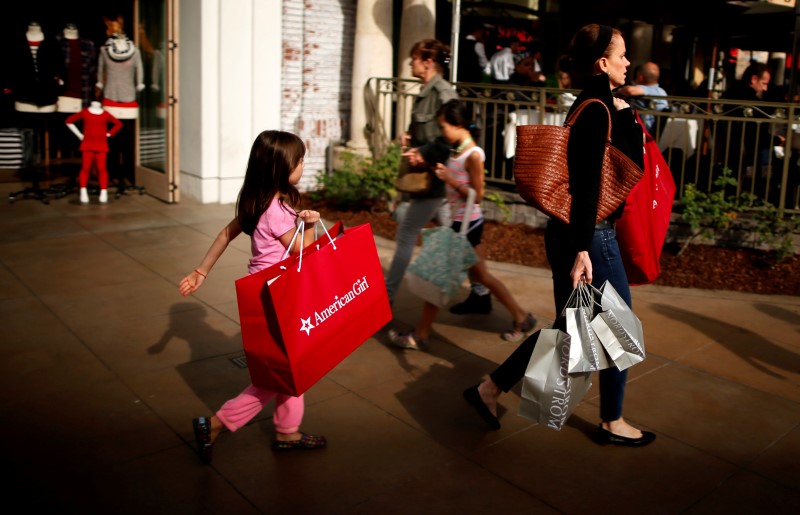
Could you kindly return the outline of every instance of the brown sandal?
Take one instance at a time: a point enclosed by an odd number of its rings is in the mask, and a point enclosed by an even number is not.
[[[272,445],[272,450],[276,452],[295,450],[310,450],[324,448],[327,444],[326,438],[323,436],[319,436],[301,433],[301,438],[297,440],[287,441],[283,441],[275,440]]]

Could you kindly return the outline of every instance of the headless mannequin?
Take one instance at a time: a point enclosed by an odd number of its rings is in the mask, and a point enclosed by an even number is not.
[[[67,70],[66,74],[68,90],[76,89],[79,93],[79,85],[73,85],[70,80],[71,72],[76,66],[79,71],[81,66],[80,59],[79,36],[78,28],[73,24],[67,24],[63,30],[63,39],[67,42],[70,54],[65,57],[67,61]],[[63,113],[72,113],[79,112],[83,106],[81,98],[73,94],[65,94],[58,97],[57,110]],[[73,54],[72,45],[76,45],[77,55]],[[72,58],[77,57],[77,63],[76,61]]]
[[[82,166],[79,176],[80,202],[84,204],[89,203],[88,188],[87,190],[89,174],[93,164],[97,167],[100,189],[99,202],[107,203],[108,172],[106,166],[106,160],[108,149],[107,139],[117,133],[122,127],[122,123],[112,115],[104,110],[100,102],[92,101],[89,107],[68,117],[66,121],[68,127],[82,142],[80,148],[82,152]],[[82,121],[85,134],[80,131],[74,124],[78,121]],[[112,124],[112,128],[108,130],[108,124]]]
[[[36,22],[31,22],[28,26],[25,36],[31,51],[34,63],[46,56],[39,55],[39,51],[45,38],[41,25]],[[56,111],[56,103],[49,103],[42,105],[25,101],[17,100],[15,103],[15,111],[29,113],[51,113]],[[44,80],[60,80],[54,77],[43,77]],[[41,68],[34,64],[37,70]]]
[[[136,99],[136,94],[144,89],[142,59],[139,51],[131,40],[122,31],[111,34],[100,53],[98,64],[98,80],[96,87],[103,92],[103,104],[106,109],[119,119],[138,119],[138,103]]]
[[[97,59],[94,42],[88,39],[81,37],[77,25],[73,23],[67,23],[60,34],[54,36],[58,43],[60,54],[64,67],[64,86],[59,94],[57,102],[57,112],[62,113],[58,118],[58,130],[52,133],[60,157],[65,158],[77,157],[79,153],[77,140],[67,131],[67,127],[64,123],[68,115],[79,112],[93,100],[94,86],[96,79]]]
[[[124,191],[126,182],[135,183],[134,155],[135,143],[135,120],[139,113],[137,94],[145,88],[142,58],[139,50],[123,31],[123,19],[119,17],[114,20],[105,18],[108,39],[99,52],[97,90],[103,94],[103,108],[117,118],[123,120],[124,126],[120,135],[111,142],[111,149],[109,157],[109,165],[111,172],[118,180],[119,187],[117,195]]]

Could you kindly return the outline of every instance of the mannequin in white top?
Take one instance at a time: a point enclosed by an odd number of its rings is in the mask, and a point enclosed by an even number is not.
[[[28,25],[28,29],[26,33],[26,39],[31,42],[40,42],[44,40],[44,34],[40,25],[36,22],[32,22]]]
[[[79,32],[77,26],[70,24],[63,29],[63,34],[66,39],[75,40],[79,39]]]
[[[38,51],[45,38],[41,25],[37,22],[30,22],[27,29],[25,36],[35,63],[36,64]],[[51,113],[56,111],[56,104],[40,105],[23,101],[15,101],[15,110],[19,112],[38,113]]]

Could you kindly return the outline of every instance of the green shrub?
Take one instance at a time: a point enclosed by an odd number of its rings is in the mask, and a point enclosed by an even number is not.
[[[773,204],[760,200],[752,194],[746,193],[736,196],[725,191],[735,191],[737,182],[729,168],[724,168],[721,175],[713,181],[715,189],[709,193],[702,192],[692,184],[687,184],[681,202],[684,208],[679,218],[690,226],[690,234],[684,241],[679,254],[683,252],[696,237],[703,236],[714,240],[721,232],[734,230],[751,232],[754,236],[754,245],[764,245],[774,251],[776,263],[794,254],[792,235],[800,229],[800,223],[795,216],[788,217],[782,216]]]
[[[384,209],[395,195],[394,184],[400,160],[400,146],[393,145],[388,150],[386,154],[379,159],[375,160],[350,152],[345,152],[342,156],[342,165],[329,175],[320,175],[317,180],[317,189],[309,194],[312,200],[325,202],[338,209],[345,209],[353,211]]]
[[[506,202],[504,196],[500,192],[494,191],[489,192],[485,192],[483,198],[488,201],[494,203],[498,208],[501,213],[503,218],[503,222],[508,222],[511,217],[511,209]]]

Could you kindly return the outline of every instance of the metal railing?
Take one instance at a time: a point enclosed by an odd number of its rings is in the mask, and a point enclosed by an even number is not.
[[[736,196],[748,193],[777,207],[781,212],[800,213],[800,105],[787,103],[749,102],[682,97],[666,97],[670,107],[666,112],[653,110],[649,101],[665,97],[640,97],[644,104],[639,110],[640,116],[651,115],[655,118],[653,134],[671,170],[677,186],[676,200],[681,199],[688,183],[705,192],[714,191],[714,181],[727,168],[737,181]],[[468,104],[481,133],[479,144],[486,152],[487,183],[513,190],[513,159],[517,125],[535,123],[562,124],[576,92],[557,89],[458,83],[456,87],[460,98]],[[370,78],[365,89],[371,150],[375,156],[381,156],[407,127],[412,106],[421,86],[420,81],[394,78]]]

